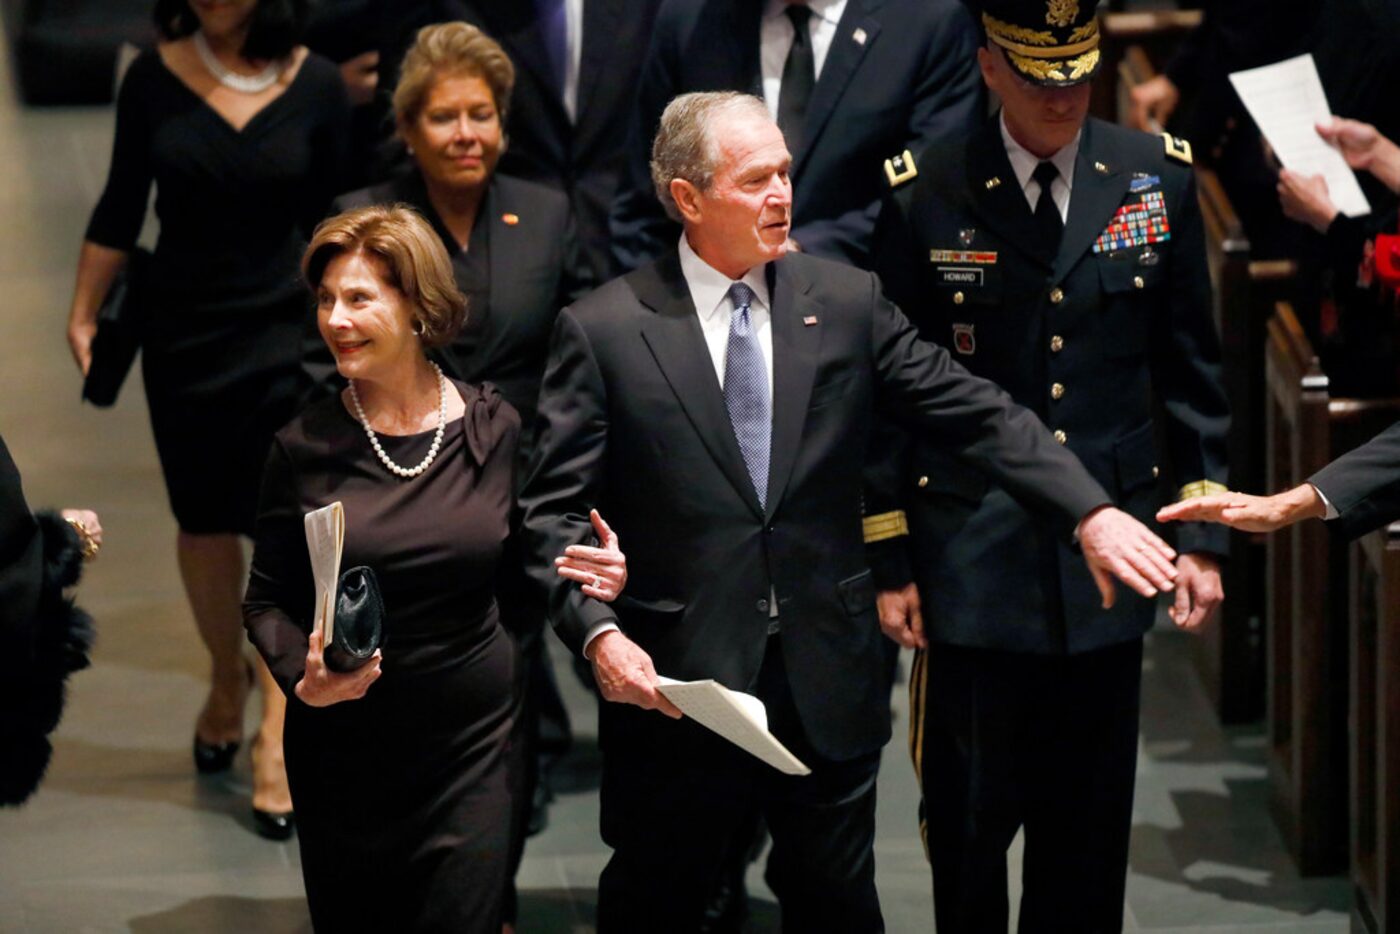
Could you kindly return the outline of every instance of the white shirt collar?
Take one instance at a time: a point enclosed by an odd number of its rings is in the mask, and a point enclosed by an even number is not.
[[[1004,109],[999,115],[999,124],[1001,135],[1009,160],[1020,186],[1023,191],[1031,180],[1032,175],[1041,158],[1030,152],[1013,138],[1006,125]],[[1060,178],[1068,189],[1072,189],[1074,168],[1082,134],[1082,127],[1072,141],[1052,155],[1049,160],[1053,163],[1059,172]]]
[[[820,19],[833,26],[838,25],[847,0],[809,0],[806,4],[811,10],[814,18]],[[794,5],[787,0],[768,0],[763,14],[765,19],[770,19],[785,14],[786,7]]]
[[[686,236],[683,232],[679,244],[679,257],[681,268],[697,312],[703,322],[712,321],[719,313],[729,317],[733,310],[727,300],[729,290],[734,281],[710,265],[697,254],[690,245]],[[749,286],[755,294],[755,303],[765,310],[769,309],[769,291],[765,272],[766,263],[750,268],[740,280]]]

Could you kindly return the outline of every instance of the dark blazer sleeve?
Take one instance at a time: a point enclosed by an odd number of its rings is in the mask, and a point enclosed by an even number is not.
[[[977,377],[953,361],[945,348],[919,339],[915,328],[895,305],[883,297],[877,277],[870,275],[874,365],[878,375],[877,400],[880,408],[908,429],[931,436],[1020,499],[1058,518],[1066,536],[1089,511],[1112,502],[1109,496],[1068,449],[1057,443],[1036,415],[1013,402],[1010,396],[990,381]]]
[[[1396,423],[1362,446],[1339,458],[1308,479],[1338,512],[1338,517],[1328,523],[1329,528],[1347,538],[1356,538],[1391,521],[1400,520],[1400,423]]]
[[[584,595],[576,584],[556,575],[553,562],[571,544],[593,544],[589,511],[600,501],[607,458],[608,415],[606,387],[586,333],[570,309],[564,309],[556,322],[539,401],[534,452],[520,500],[527,569],[535,584],[547,593],[550,620],[562,641],[574,652],[581,652],[588,632],[594,625],[618,619],[609,605]]]
[[[306,541],[295,467],[282,439],[275,439],[263,473],[250,578],[243,606],[244,624],[250,639],[268,665],[279,686],[289,698],[294,697],[294,689],[304,673],[315,588]]]
[[[643,64],[627,133],[627,142],[617,191],[609,215],[610,254],[615,275],[629,272],[664,253],[679,235],[679,226],[668,218],[658,200],[651,180],[649,164],[653,138],[665,107],[679,91],[675,65],[680,53],[678,49],[682,11],[677,3],[665,3],[659,12]]]

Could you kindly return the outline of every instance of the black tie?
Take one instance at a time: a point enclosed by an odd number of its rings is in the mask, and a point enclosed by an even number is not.
[[[1058,253],[1063,233],[1063,220],[1051,192],[1052,183],[1060,175],[1053,162],[1046,160],[1038,163],[1031,177],[1039,184],[1040,190],[1034,213],[1039,238],[1043,245],[1045,253],[1053,259]]]
[[[795,3],[788,6],[785,12],[792,22],[794,29],[794,38],[783,68],[778,98],[777,123],[791,152],[796,152],[802,143],[801,137],[808,105],[816,81],[814,56],[809,28],[812,11],[805,3]]]

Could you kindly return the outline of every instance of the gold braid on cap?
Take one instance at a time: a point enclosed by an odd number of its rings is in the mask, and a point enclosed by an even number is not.
[[[1050,31],[1036,31],[1004,22],[984,12],[982,17],[984,26],[991,37],[998,42],[1003,38],[1016,42],[1037,46],[1054,45],[1055,39]]]
[[[1074,81],[1093,71],[1100,59],[1100,51],[1096,48],[1084,54],[1066,61],[1027,57],[1007,49],[1006,54],[1016,68],[1038,80]]]
[[[1048,32],[1036,32],[1002,22],[984,13],[983,20],[989,39],[1007,51],[1031,58],[1050,58],[1059,59],[1097,50],[1099,42],[1097,19],[1088,23],[1070,35],[1071,42],[1056,46],[1054,36]]]

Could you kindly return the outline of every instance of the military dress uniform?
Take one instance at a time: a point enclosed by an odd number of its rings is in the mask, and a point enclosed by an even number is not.
[[[1027,834],[1021,930],[1117,931],[1121,925],[1136,752],[1142,635],[1153,625],[1156,604],[1118,587],[1116,606],[1108,611],[1071,535],[1049,525],[980,473],[918,438],[894,438],[867,473],[865,538],[879,589],[918,583],[929,650],[917,653],[911,680],[911,752],[922,784],[921,827],[933,868],[938,931],[1007,930],[1006,849],[1021,826]],[[1125,510],[1150,527],[1168,482],[1184,496],[1224,490],[1227,410],[1189,145],[1089,119],[1078,137],[1067,211],[1057,245],[1046,234],[1008,157],[1000,116],[967,139],[948,141],[915,158],[906,151],[885,166],[892,190],[875,233],[874,260],[887,292],[929,340],[942,344],[968,369],[1001,385],[1017,402],[1035,411]],[[1178,529],[1178,550],[1225,555],[1228,530],[1195,523]]]

